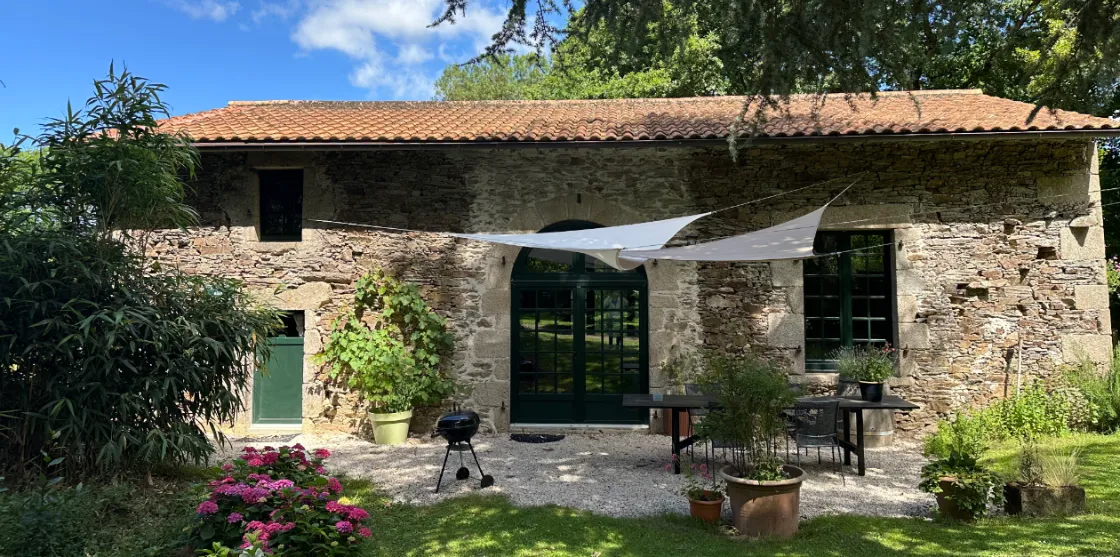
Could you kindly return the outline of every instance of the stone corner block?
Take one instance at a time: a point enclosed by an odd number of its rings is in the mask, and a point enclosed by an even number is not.
[[[1061,230],[1060,239],[1061,259],[1066,260],[1083,260],[1102,259],[1105,255],[1105,243],[1103,227],[1095,226],[1083,228],[1072,228],[1066,227]]]
[[[770,313],[768,317],[768,346],[778,348],[800,348],[804,343],[804,318],[801,314],[785,313]]]
[[[1085,357],[1095,363],[1107,363],[1111,361],[1112,355],[1112,341],[1110,335],[1090,335],[1070,334],[1061,336],[1062,356],[1064,363],[1072,364]]]
[[[929,325],[925,323],[901,322],[899,325],[899,347],[904,350],[911,349],[926,349],[930,348]]]
[[[784,261],[773,261],[770,263],[771,275],[771,282],[774,287],[799,286],[803,285],[803,273],[802,262],[798,260],[786,260]]]
[[[1076,309],[1105,309],[1109,308],[1109,294],[1107,285],[1074,285],[1074,300]]]

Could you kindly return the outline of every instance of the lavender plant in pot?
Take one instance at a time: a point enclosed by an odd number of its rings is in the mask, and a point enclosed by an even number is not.
[[[865,345],[839,348],[833,356],[837,363],[837,368],[840,378],[858,382],[862,399],[866,401],[875,402],[881,401],[884,393],[884,383],[895,374],[897,357],[897,351],[888,345],[883,346]]]
[[[802,469],[785,463],[778,455],[786,429],[782,411],[794,404],[797,394],[789,385],[787,375],[773,363],[752,354],[740,356],[714,356],[709,358],[705,369],[699,379],[706,392],[718,394],[719,408],[711,411],[698,426],[699,433],[728,447],[729,464],[720,469],[719,474],[726,484],[734,526],[743,536],[790,538],[797,532],[799,521],[800,486],[806,475]]]

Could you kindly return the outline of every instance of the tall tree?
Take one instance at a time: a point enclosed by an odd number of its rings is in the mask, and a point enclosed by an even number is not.
[[[628,60],[657,56],[667,59],[698,34],[720,46],[716,52],[727,91],[773,99],[799,92],[870,92],[886,89],[977,87],[989,93],[1048,106],[1101,114],[1117,87],[1120,70],[1120,0],[869,0],[853,2],[822,2],[807,0],[674,0],[670,3],[641,0],[587,0],[578,14],[569,2],[558,0],[512,0],[504,25],[481,56],[508,52],[513,45],[524,45],[542,52],[576,36],[599,48],[600,63],[624,66]],[[446,0],[446,11],[437,23],[453,23],[473,0]],[[596,42],[588,36],[602,31],[612,40]],[[553,23],[566,16],[569,22],[562,28]],[[696,26],[675,24],[695,18]],[[648,29],[654,34],[636,33],[633,29]]]

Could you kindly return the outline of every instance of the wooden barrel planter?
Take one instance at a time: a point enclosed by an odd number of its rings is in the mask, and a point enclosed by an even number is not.
[[[865,448],[871,448],[891,446],[894,440],[895,422],[894,410],[863,410]],[[837,386],[837,396],[860,399],[859,383],[857,381],[839,380]],[[854,439],[856,435],[856,425],[853,419],[849,427],[850,435]],[[883,387],[885,396],[891,394],[889,383]]]

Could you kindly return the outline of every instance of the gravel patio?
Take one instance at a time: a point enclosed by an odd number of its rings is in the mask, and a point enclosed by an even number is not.
[[[473,475],[469,481],[454,480],[458,457],[453,452],[439,494],[434,489],[446,445],[442,440],[410,439],[406,445],[379,446],[353,436],[328,437],[303,435],[235,440],[233,446],[301,443],[309,448],[327,448],[333,452],[327,464],[332,473],[368,479],[396,501],[424,506],[468,493],[502,493],[518,506],[555,505],[583,509],[605,515],[623,517],[669,513],[688,514],[688,502],[678,493],[683,477],[668,473],[670,441],[667,437],[641,433],[571,434],[559,442],[535,444],[511,441],[508,435],[478,435],[474,441],[484,472],[493,475],[497,485],[480,491],[478,475],[468,452],[463,456]],[[916,444],[896,443],[893,447],[868,450],[867,476],[858,477],[853,468],[847,468],[842,479],[826,452],[819,466],[815,454],[801,460],[810,478],[802,485],[801,512],[805,519],[825,514],[852,514],[890,516],[931,516],[935,505],[932,497],[917,490],[919,469],[925,462]]]

